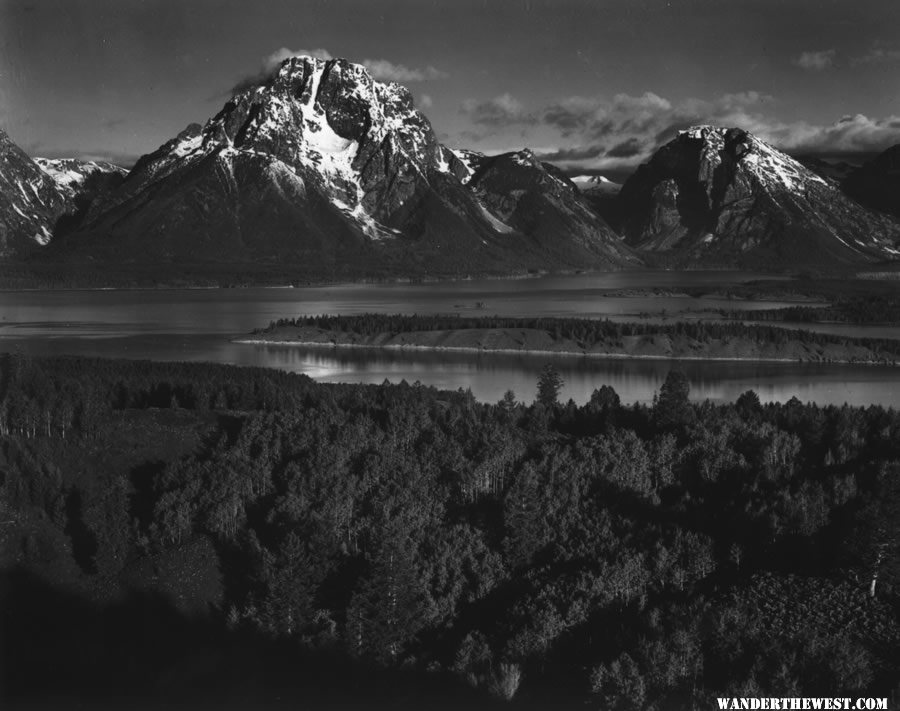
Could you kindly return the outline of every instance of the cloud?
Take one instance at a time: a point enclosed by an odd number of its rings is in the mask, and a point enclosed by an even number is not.
[[[900,49],[893,49],[881,47],[874,47],[865,54],[851,59],[851,65],[879,64],[900,61]]]
[[[106,129],[111,130],[119,127],[127,123],[127,120],[124,118],[110,118],[101,122],[101,126]]]
[[[626,140],[618,144],[609,150],[606,155],[612,158],[628,158],[642,154],[643,147],[640,141],[636,137],[631,137]]]
[[[232,87],[230,94],[234,95],[263,83],[273,76],[282,63],[289,58],[307,56],[327,61],[336,58],[325,48],[293,50],[283,47],[263,58],[258,72],[243,78]],[[385,59],[365,59],[358,63],[365,66],[374,79],[381,81],[416,82],[446,78],[448,74],[430,65],[424,68],[411,68],[401,64],[396,64]]]
[[[647,160],[655,150],[675,137],[679,131],[700,124],[742,128],[783,150],[794,153],[846,154],[879,152],[900,141],[900,117],[872,118],[862,114],[848,115],[832,123],[784,122],[773,115],[778,103],[774,97],[758,91],[743,91],[706,99],[690,98],[676,102],[651,92],[640,95],[617,94],[611,97],[567,97],[532,111],[515,100],[470,103],[469,114],[481,124],[497,126],[536,117],[539,123],[556,131],[560,137],[560,144],[543,149],[541,158],[572,172],[628,170]]]
[[[430,65],[424,68],[411,68],[382,59],[364,59],[361,63],[368,69],[373,78],[380,81],[392,81],[401,83],[426,81],[446,78],[448,74]]]
[[[880,152],[893,145],[900,143],[900,116],[891,116],[881,119],[874,119],[860,113],[843,117],[831,124],[823,125],[812,125],[801,122],[773,127],[763,136],[785,150],[797,153],[826,153],[830,154]]]
[[[556,102],[538,112],[544,124],[558,130],[563,138],[575,137],[587,139],[588,143],[611,141],[617,157],[625,157],[626,152],[632,156],[647,152],[675,136],[678,131],[699,123],[729,123],[734,126],[749,122],[748,109],[774,102],[773,97],[756,91],[725,94],[712,101],[688,99],[677,104],[650,91],[636,97],[622,93],[609,98],[601,97],[570,97]]]
[[[541,160],[549,162],[566,162],[597,158],[603,155],[606,149],[604,145],[592,145],[580,147],[536,150],[535,154]]]
[[[260,67],[256,73],[242,78],[231,88],[230,93],[235,95],[263,83],[272,77],[274,73],[284,60],[297,56],[308,56],[325,60],[329,60],[333,58],[330,52],[323,48],[308,50],[303,49],[293,50],[283,47],[263,58]]]
[[[830,49],[819,51],[809,51],[803,52],[792,61],[795,65],[803,69],[811,71],[822,71],[833,66],[836,55],[836,49]]]
[[[469,117],[472,122],[477,125],[493,127],[507,126],[515,124],[525,125],[537,123],[538,120],[536,116],[525,111],[523,104],[509,93],[505,93],[491,99],[480,101],[473,99],[466,99],[461,106],[461,112]]]
[[[434,103],[432,97],[427,94],[421,94],[418,103],[421,108],[426,109],[433,107]]]
[[[655,117],[672,109],[672,103],[650,91],[640,96],[632,96],[624,93],[616,95],[611,99],[580,97],[570,97],[550,105],[541,112],[542,122],[558,129],[564,137],[580,132],[585,132],[594,137],[599,138],[614,134],[619,134],[629,129],[642,130],[655,121]]]
[[[304,49],[292,50],[283,47],[264,58],[262,71],[269,74],[279,67],[284,60],[294,57],[307,56],[327,61],[334,58],[332,54],[327,50],[322,48],[309,50]]]

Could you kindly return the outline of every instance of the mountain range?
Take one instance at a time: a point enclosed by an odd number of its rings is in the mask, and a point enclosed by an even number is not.
[[[900,256],[898,146],[865,166],[839,177],[800,163],[741,129],[701,126],[686,130],[661,148],[620,187],[597,176],[569,177],[528,150],[494,156],[448,148],[439,142],[426,116],[416,109],[411,93],[399,84],[375,81],[364,67],[347,61],[297,57],[285,60],[271,77],[233,97],[205,125],[193,124],[126,171],[109,164],[30,158],[0,133],[0,250],[6,264],[129,269],[129,265],[165,276],[194,264],[211,271],[264,273],[272,269],[304,279],[462,276],[546,271],[636,268],[645,265],[839,270],[894,261]]]

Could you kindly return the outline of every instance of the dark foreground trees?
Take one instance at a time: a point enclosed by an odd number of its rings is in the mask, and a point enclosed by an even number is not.
[[[212,366],[6,357],[0,360],[0,414],[5,430],[0,447],[0,512],[3,570],[24,569],[110,605],[128,591],[147,590],[231,633],[259,635],[348,664],[446,674],[490,697],[539,706],[667,709],[712,706],[716,695],[890,696],[900,669],[896,566],[900,416],[894,410],[765,403],[748,393],[733,406],[691,402],[682,377],[670,376],[653,407],[625,405],[602,383],[584,407],[519,404],[513,395],[496,404],[479,404],[470,395],[414,386],[328,386],[283,373]],[[47,631],[25,657],[44,670],[65,669],[65,629]],[[166,637],[158,613],[148,613],[130,644]],[[117,629],[111,624],[77,632],[81,647],[105,639]]]

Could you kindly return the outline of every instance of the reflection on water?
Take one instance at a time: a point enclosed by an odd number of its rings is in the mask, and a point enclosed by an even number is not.
[[[159,360],[203,361],[248,366],[268,367],[306,374],[322,382],[382,383],[385,379],[396,383],[404,380],[445,389],[470,388],[479,400],[497,402],[509,388],[524,402],[533,401],[539,371],[551,359],[566,381],[561,397],[584,404],[593,390],[604,384],[611,385],[625,402],[650,402],[671,368],[682,369],[690,379],[692,400],[732,401],[749,388],[755,390],[763,401],[786,401],[792,397],[824,404],[836,404],[900,406],[900,369],[887,367],[800,364],[609,359],[583,357],[392,350],[239,344],[217,335],[158,334],[105,339],[77,338],[7,339],[3,349],[38,355],[62,354]]]
[[[764,401],[787,401],[792,397],[824,404],[883,405],[900,406],[900,372],[889,367],[853,366],[585,358],[581,356],[553,356],[552,361],[566,381],[561,397],[582,404],[588,400],[592,391],[604,384],[612,386],[624,401],[649,403],[671,369],[678,368],[686,373],[691,383],[691,397],[698,400],[732,401],[748,389],[754,389]],[[324,382],[380,383],[385,380],[415,382],[447,389],[470,388],[481,401],[497,401],[511,388],[520,400],[530,402],[534,398],[538,376],[548,357],[539,355],[479,354],[415,351],[252,345],[258,362],[285,370],[306,373]]]
[[[777,303],[669,296],[607,296],[608,289],[673,288],[690,285],[733,283],[766,277],[760,274],[700,272],[621,273],[428,284],[347,285],[296,289],[253,289],[0,292],[0,350],[37,354],[58,354],[214,362],[269,367],[305,373],[324,382],[418,382],[442,388],[470,388],[480,400],[496,401],[510,388],[525,402],[533,400],[537,376],[547,356],[255,346],[229,342],[275,319],[304,314],[382,312],[618,317],[641,312],[673,315],[685,310],[725,308],[749,310],[778,307]],[[766,401],[784,401],[794,396],[805,402],[900,405],[900,370],[892,368],[782,364],[608,360],[571,356],[552,359],[567,382],[562,395],[581,403],[602,383],[613,386],[625,402],[649,402],[672,366],[684,369],[691,381],[693,398],[731,401],[751,387]],[[837,334],[898,337],[893,328],[838,326],[821,327]]]

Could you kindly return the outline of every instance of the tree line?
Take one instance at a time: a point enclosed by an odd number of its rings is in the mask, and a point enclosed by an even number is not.
[[[569,340],[584,348],[607,343],[621,344],[622,338],[638,336],[686,337],[703,342],[732,339],[747,339],[757,343],[781,345],[794,341],[813,346],[835,345],[864,347],[900,353],[900,342],[891,339],[851,337],[728,320],[722,321],[699,320],[660,324],[592,319],[541,317],[471,316],[438,314],[388,314],[369,313],[360,315],[311,315],[273,320],[267,327],[253,331],[257,335],[272,334],[287,328],[316,328],[330,331],[370,336],[429,331],[450,331],[468,329],[532,329],[545,331],[557,340]],[[752,316],[768,313],[753,311]],[[785,320],[780,317],[771,320]]]

